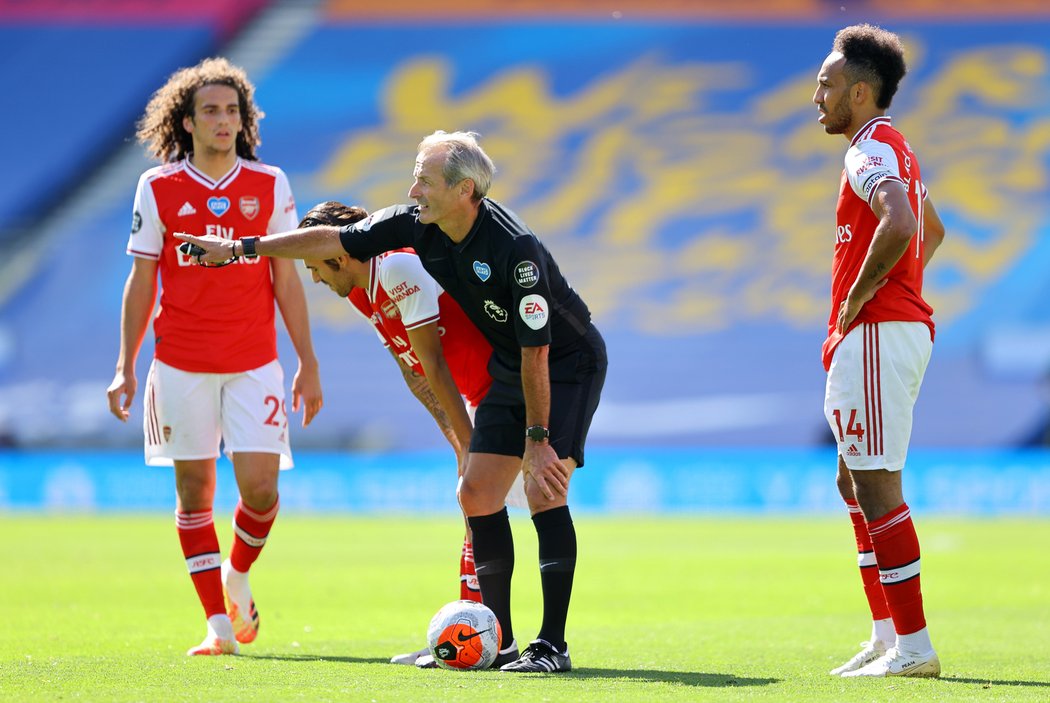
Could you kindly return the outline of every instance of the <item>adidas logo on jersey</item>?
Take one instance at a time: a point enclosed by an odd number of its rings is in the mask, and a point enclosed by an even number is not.
[[[187,200],[178,211],[177,215],[181,217],[196,214],[195,209]]]
[[[855,444],[851,444],[848,448],[846,452],[846,456],[856,457],[861,455]]]

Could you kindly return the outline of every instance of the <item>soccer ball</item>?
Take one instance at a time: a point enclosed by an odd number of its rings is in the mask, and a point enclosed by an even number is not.
[[[427,642],[436,663],[443,668],[471,670],[488,668],[497,657],[501,640],[501,629],[495,614],[485,605],[471,600],[458,600],[443,606],[432,618],[428,628]]]

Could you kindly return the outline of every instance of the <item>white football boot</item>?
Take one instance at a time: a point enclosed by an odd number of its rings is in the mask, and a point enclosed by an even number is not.
[[[415,665],[418,659],[422,657],[430,654],[428,647],[412,652],[396,655],[390,659],[390,663],[402,665]]]
[[[215,615],[208,619],[208,632],[201,644],[187,650],[187,656],[235,655],[239,653],[239,646],[234,636],[232,624],[226,615]]]
[[[936,678],[941,675],[941,666],[936,652],[931,650],[924,654],[919,655],[901,652],[897,647],[891,647],[884,655],[873,662],[855,670],[846,672],[840,675],[844,678],[853,677],[889,677],[894,676]]]
[[[860,643],[861,650],[849,660],[840,666],[830,671],[830,675],[836,676],[840,676],[847,672],[855,671],[873,662],[884,655],[889,647],[882,640],[874,639]]]
[[[251,643],[257,638],[260,619],[252,597],[247,574],[234,569],[229,559],[222,562],[221,569],[222,580],[227,612],[233,627],[236,639],[240,643]]]

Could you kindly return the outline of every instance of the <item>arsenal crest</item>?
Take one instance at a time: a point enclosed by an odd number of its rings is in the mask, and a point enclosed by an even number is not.
[[[259,199],[254,196],[244,196],[239,199],[239,209],[243,216],[248,219],[254,219],[257,215],[259,211]]]
[[[390,319],[400,319],[400,312],[396,305],[390,300],[382,301],[381,308],[385,316]]]

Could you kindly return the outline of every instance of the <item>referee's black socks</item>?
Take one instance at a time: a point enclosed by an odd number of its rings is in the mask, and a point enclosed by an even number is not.
[[[502,634],[501,648],[507,648],[513,639],[510,604],[510,592],[514,563],[514,550],[512,534],[506,506],[498,512],[488,515],[467,518],[471,530],[476,572],[484,603],[494,612],[501,626]]]
[[[568,506],[562,506],[532,515],[532,519],[537,533],[539,561],[543,602],[543,619],[538,638],[545,640],[564,653],[566,648],[564,634],[574,575],[577,553],[577,543],[575,530]]]

